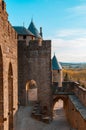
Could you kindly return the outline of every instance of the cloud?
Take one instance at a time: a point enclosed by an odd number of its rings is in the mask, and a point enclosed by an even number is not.
[[[60,30],[56,32],[56,36],[57,38],[62,37],[63,38],[67,38],[72,37],[70,38],[75,37],[85,37],[86,39],[86,29],[62,29],[64,30]]]
[[[53,41],[57,46],[58,47],[62,47],[60,46],[67,47],[78,47],[76,46],[81,47],[86,47],[86,38],[79,38],[77,39],[70,40],[58,39],[53,39]]]
[[[86,62],[86,38],[81,38],[70,40],[59,39],[57,38],[58,39],[53,39],[52,42],[52,56],[54,53],[54,51],[59,61],[70,62]]]

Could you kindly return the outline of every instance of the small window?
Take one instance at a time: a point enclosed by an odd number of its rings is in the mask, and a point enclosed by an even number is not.
[[[26,35],[25,36],[24,34],[23,39],[26,39]]]

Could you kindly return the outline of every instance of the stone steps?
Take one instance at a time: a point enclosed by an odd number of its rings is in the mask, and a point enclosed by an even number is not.
[[[45,123],[50,123],[51,122],[51,118],[49,116],[45,115],[44,116],[41,112],[41,108],[39,103],[36,103],[33,108],[31,116],[36,119]]]

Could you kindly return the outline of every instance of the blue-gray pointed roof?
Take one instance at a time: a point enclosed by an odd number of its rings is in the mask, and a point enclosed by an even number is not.
[[[28,28],[28,30],[29,30],[38,38],[42,38],[34,24],[32,20]]]
[[[62,66],[60,64],[57,60],[56,56],[54,55],[52,59],[52,70],[62,70]]]
[[[21,35],[30,35],[34,36],[34,34],[29,31],[29,30],[22,26],[13,26],[13,27],[18,34]]]

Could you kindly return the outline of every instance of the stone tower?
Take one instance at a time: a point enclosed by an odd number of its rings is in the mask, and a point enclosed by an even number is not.
[[[57,60],[56,56],[54,55],[52,59],[52,82],[57,82],[58,83],[58,87],[62,87],[62,68],[60,64]]]
[[[51,99],[51,41],[45,41],[43,40],[41,44],[41,45],[40,47],[40,43],[37,39],[37,41],[32,41],[29,43],[28,50],[28,59],[29,71],[28,80],[32,80],[32,79],[36,81],[37,82],[38,90],[38,100],[40,103],[43,110],[45,106],[46,107],[48,112],[50,111]]]
[[[51,71],[51,41],[49,40],[43,40],[40,34],[36,28],[32,20],[31,22],[28,29],[27,29],[24,27],[14,27],[18,34],[18,76],[19,94],[19,103],[22,105],[26,105],[27,99],[26,101],[27,95],[27,83],[31,81],[35,81],[37,85],[38,91],[38,95],[37,93],[38,99],[38,100],[40,103],[42,111],[46,106],[48,115],[50,114],[51,110],[50,111],[51,107],[52,100],[51,95],[51,76],[52,78]]]

